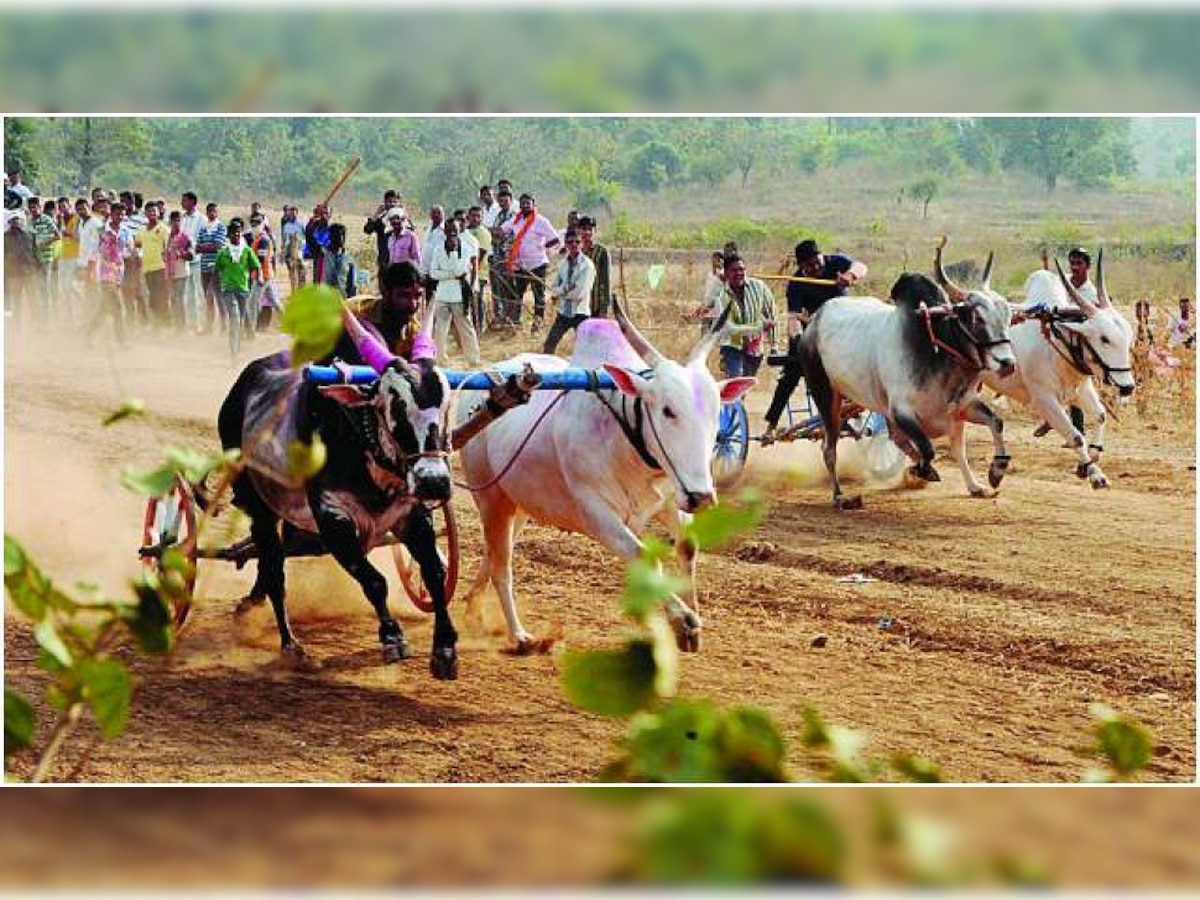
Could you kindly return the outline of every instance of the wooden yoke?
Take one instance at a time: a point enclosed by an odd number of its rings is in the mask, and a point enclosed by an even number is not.
[[[521,372],[509,375],[505,381],[493,385],[487,401],[465,422],[452,431],[450,441],[452,451],[460,449],[478,433],[510,409],[528,402],[532,392],[541,381],[541,376],[536,373],[530,365],[526,364]]]

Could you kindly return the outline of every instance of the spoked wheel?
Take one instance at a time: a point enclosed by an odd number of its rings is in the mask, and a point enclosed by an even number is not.
[[[886,418],[878,413],[871,413],[867,418],[862,434],[861,440],[865,442],[864,449],[864,458],[869,472],[876,480],[887,480],[897,475],[906,463],[908,457],[890,438]]]
[[[445,594],[447,604],[452,600],[457,585],[459,558],[458,531],[452,506],[447,502],[433,513],[434,517],[439,555],[445,568]],[[431,597],[423,581],[420,569],[401,542],[391,547],[398,574],[407,595],[414,606],[426,613],[432,613],[434,609]],[[437,521],[440,515],[441,521],[439,528]]]
[[[718,430],[711,463],[713,476],[717,487],[727,487],[733,484],[740,476],[745,466],[748,455],[750,442],[748,414],[744,405],[740,400],[721,406]]]
[[[189,615],[195,585],[198,541],[195,503],[190,486],[179,477],[167,494],[148,500],[145,514],[141,552],[145,568],[160,574],[162,555],[171,548],[182,554],[188,565],[184,575],[187,593],[174,600],[173,618],[177,628],[181,628]]]

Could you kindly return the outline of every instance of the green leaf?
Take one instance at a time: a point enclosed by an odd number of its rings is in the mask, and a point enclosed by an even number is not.
[[[189,483],[200,483],[215,468],[224,463],[223,453],[205,453],[190,447],[173,445],[164,448],[164,457],[169,466],[176,472],[182,475]]]
[[[287,448],[287,473],[292,476],[306,481],[316,476],[323,468],[327,460],[327,449],[318,432],[314,433],[312,443],[306,444],[300,441],[292,441]]]
[[[689,585],[687,579],[663,570],[658,562],[645,559],[639,557],[631,562],[627,568],[625,587],[622,599],[622,609],[625,613],[638,621],[642,621],[665,600],[672,595],[685,591]]]
[[[110,658],[81,660],[78,668],[83,698],[88,704],[104,737],[110,739],[120,735],[126,724],[131,704],[133,684],[130,674],[122,663]]]
[[[847,842],[840,827],[827,810],[810,799],[788,797],[768,806],[763,812],[761,820],[761,851],[765,859],[765,867],[774,881],[837,883],[843,879],[843,869],[847,854]]]
[[[6,687],[4,691],[4,750],[5,758],[18,751],[32,746],[35,726],[35,714],[32,706],[23,697]]]
[[[892,765],[899,774],[911,782],[924,783],[943,783],[945,779],[940,767],[931,761],[919,756],[899,754],[892,757]]]
[[[692,520],[684,529],[684,533],[699,550],[707,550],[725,543],[737,535],[753,529],[760,522],[762,515],[762,503],[755,501],[743,506],[735,506],[722,503],[696,513]]]
[[[139,398],[128,398],[118,409],[108,414],[102,419],[101,424],[106,427],[131,416],[139,415],[143,415],[146,409],[144,401]]]
[[[34,621],[40,621],[45,615],[47,604],[46,594],[51,587],[38,568],[34,565],[18,542],[6,535],[5,540],[5,585],[14,603],[23,614]]]
[[[719,738],[723,723],[721,715],[710,701],[673,700],[656,713],[642,713],[634,718],[626,735],[630,770],[635,780],[664,783],[709,783],[726,781],[727,771]]]
[[[296,367],[326,355],[332,350],[341,334],[343,326],[343,302],[340,293],[332,288],[322,285],[312,285],[303,288],[292,294],[284,308],[280,327],[283,332],[292,335],[291,362]]]
[[[163,595],[163,590],[146,581],[134,583],[133,587],[138,600],[137,606],[126,608],[122,613],[122,618],[142,649],[149,653],[164,653],[169,651],[173,644],[174,636],[171,601]]]
[[[161,497],[167,494],[174,486],[177,476],[175,469],[170,464],[150,471],[137,471],[127,467],[120,476],[121,483],[130,490],[147,497]]]
[[[1144,768],[1153,756],[1154,746],[1152,737],[1142,724],[1135,719],[1121,715],[1101,704],[1094,704],[1091,712],[1101,721],[1096,730],[1096,747],[1119,777],[1128,778]]]
[[[639,639],[630,642],[624,650],[582,651],[569,651],[564,655],[562,680],[564,690],[571,702],[586,711],[609,716],[628,716],[651,705],[656,700],[655,683],[656,669],[652,646],[649,641]]]
[[[720,734],[720,740],[728,782],[783,782],[787,780],[783,771],[784,743],[776,723],[765,711],[749,707],[740,707],[729,711],[725,716]]]
[[[45,618],[35,627],[35,637],[38,645],[64,666],[70,668],[73,663],[72,654],[59,635],[52,618]]]
[[[802,716],[804,723],[804,728],[802,732],[802,744],[811,749],[827,748],[830,744],[829,730],[818,710],[812,707],[805,707],[802,711]]]

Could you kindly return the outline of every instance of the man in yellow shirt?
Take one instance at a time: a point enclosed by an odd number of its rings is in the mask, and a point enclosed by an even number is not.
[[[140,251],[144,278],[147,286],[150,324],[155,328],[168,328],[170,323],[170,287],[167,280],[165,255],[170,235],[169,228],[159,219],[157,205],[147,203],[145,207],[146,226],[135,237],[135,245]]]

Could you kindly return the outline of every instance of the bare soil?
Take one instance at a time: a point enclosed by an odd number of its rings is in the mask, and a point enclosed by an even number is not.
[[[862,483],[865,509],[841,514],[831,507],[814,445],[754,448],[743,484],[762,488],[770,509],[759,528],[699,562],[705,648],[682,662],[681,693],[767,708],[787,731],[792,774],[808,776],[798,738],[801,708],[812,704],[830,721],[868,734],[870,754],[919,753],[940,763],[950,778],[962,782],[1071,782],[1089,765],[1075,751],[1088,742],[1090,703],[1103,702],[1146,723],[1158,743],[1147,780],[1192,781],[1195,775],[1195,449],[1192,411],[1149,425],[1131,414],[1110,429],[1105,466],[1113,488],[1096,492],[1073,476],[1074,460],[1053,435],[1036,441],[1028,413],[1007,411],[1014,465],[996,498],[970,500],[951,461],[938,462],[944,480],[919,491]],[[484,622],[469,621],[457,599],[452,607],[460,632],[461,679],[439,684],[427,672],[431,622],[405,601],[385,551],[374,556],[393,584],[392,600],[418,656],[397,666],[382,666],[373,615],[355,584],[328,558],[288,563],[293,624],[324,668],[308,675],[281,668],[272,614],[263,608],[238,623],[231,612],[253,578],[251,570],[201,562],[197,606],[172,655],[163,659],[130,658],[139,685],[127,733],[117,741],[93,743],[90,725],[65,750],[53,775],[83,782],[557,782],[590,780],[609,758],[625,723],[578,712],[562,695],[556,654],[511,657],[494,595],[483,598]],[[137,571],[143,501],[117,483],[123,466],[152,466],[167,443],[216,448],[216,409],[236,374],[219,338],[138,337],[128,352],[86,351],[71,339],[8,335],[5,351],[5,527],[62,586],[87,580],[118,592]],[[563,647],[598,647],[619,639],[622,569],[598,544],[530,524],[517,546],[516,582],[525,625]],[[49,721],[31,630],[8,608],[5,617],[5,680],[38,703],[43,740]],[[470,497],[457,494],[465,580],[478,562],[481,537]],[[128,396],[143,397],[150,413],[103,429],[99,420]],[[498,359],[533,345],[528,335],[484,339],[485,358]],[[970,457],[981,472],[991,449],[985,432],[971,429]],[[770,393],[766,384],[751,397],[755,431]],[[283,345],[273,334],[250,346],[256,356]],[[858,585],[838,581],[854,572],[872,579]],[[28,759],[16,759],[16,775],[28,775]]]

